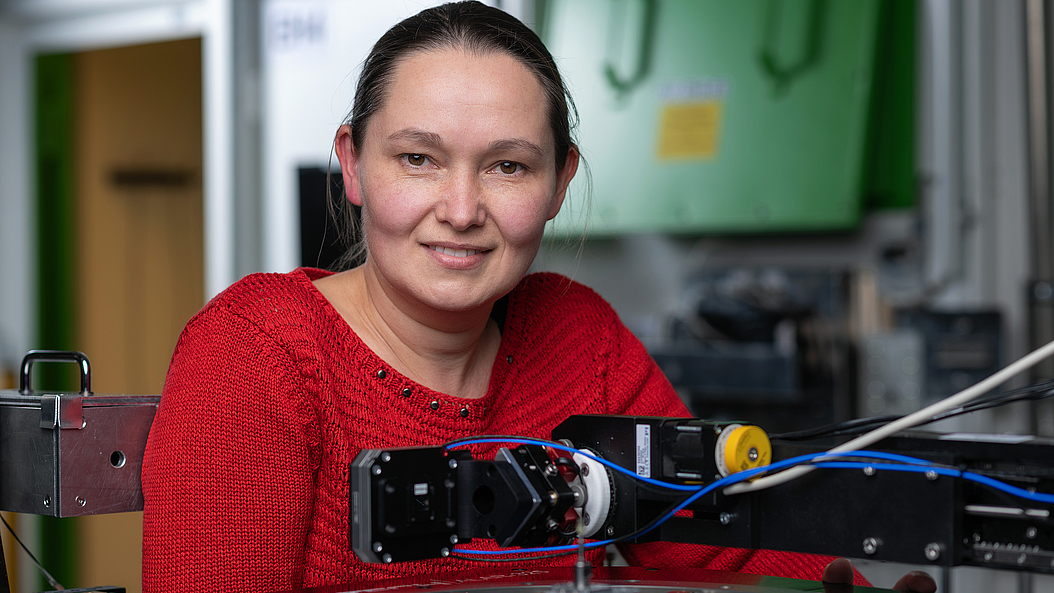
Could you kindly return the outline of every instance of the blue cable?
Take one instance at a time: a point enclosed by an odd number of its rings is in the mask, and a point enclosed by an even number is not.
[[[975,482],[991,487],[1016,497],[1035,502],[1054,504],[1054,495],[1049,494],[1032,492],[983,475],[967,471],[937,467],[925,467],[890,464],[870,464],[859,462],[821,462],[815,463],[816,467],[827,468],[857,469],[865,467],[891,471],[922,473],[932,471],[940,475],[956,477]]]
[[[526,437],[520,438],[481,438],[446,446],[450,448],[482,443],[507,443],[539,445],[571,453],[577,453],[633,478],[653,485],[680,491],[689,491],[694,493],[662,516],[653,526],[637,535],[642,536],[661,525],[683,509],[714,490],[750,479],[760,474],[780,470],[797,465],[810,464],[820,468],[845,469],[858,469],[870,467],[879,470],[924,473],[932,471],[940,475],[957,477],[986,485],[1014,496],[1033,501],[1054,504],[1054,495],[1030,492],[1021,488],[972,472],[934,466],[927,460],[891,453],[863,450],[833,453],[827,452],[803,455],[776,462],[766,466],[748,469],[714,481],[705,486],[673,484],[641,476],[627,469],[583,451],[548,441]],[[549,553],[577,550],[577,545],[571,545],[505,550],[485,550],[457,549],[458,553],[486,555]],[[856,461],[824,461],[831,457],[865,458],[894,461],[898,463],[872,463]],[[586,543],[585,549],[592,549],[614,543],[616,538]]]

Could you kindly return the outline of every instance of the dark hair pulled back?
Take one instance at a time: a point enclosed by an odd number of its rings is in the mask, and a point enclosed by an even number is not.
[[[499,9],[490,7],[476,1],[466,1],[446,4],[420,12],[392,27],[375,44],[365,62],[357,85],[352,112],[347,122],[351,126],[353,143],[356,150],[361,149],[369,121],[376,112],[383,107],[396,68],[402,60],[417,52],[450,48],[462,49],[480,54],[500,52],[517,59],[533,73],[543,88],[548,102],[548,117],[555,143],[556,170],[562,170],[568,152],[573,143],[572,132],[576,117],[573,102],[565,87],[553,58],[537,34],[519,20]]]

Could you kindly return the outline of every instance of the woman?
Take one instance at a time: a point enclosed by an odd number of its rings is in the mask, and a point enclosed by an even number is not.
[[[361,448],[435,444],[474,434],[514,434],[542,437],[570,414],[603,413],[685,416],[689,414],[652,360],[604,301],[584,287],[551,273],[525,276],[541,241],[544,224],[557,214],[579,163],[563,86],[553,60],[536,35],[507,14],[474,2],[431,9],[400,23],[381,38],[364,65],[350,121],[338,131],[335,145],[349,201],[361,207],[367,255],[363,265],[337,274],[314,270],[248,276],[214,299],[187,326],[175,350],[144,462],[144,589],[276,590],[481,567],[477,562],[455,559],[367,566],[356,559],[348,544],[348,464]],[[677,563],[817,579],[830,558],[705,547],[678,548]],[[652,565],[669,546],[626,546],[629,560]],[[494,447],[477,447],[476,456],[493,457]]]

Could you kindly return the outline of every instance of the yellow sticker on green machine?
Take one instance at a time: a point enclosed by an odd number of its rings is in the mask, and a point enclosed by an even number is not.
[[[662,107],[658,143],[658,158],[663,159],[712,159],[717,156],[720,127],[723,110],[723,101],[714,100],[667,104]]]

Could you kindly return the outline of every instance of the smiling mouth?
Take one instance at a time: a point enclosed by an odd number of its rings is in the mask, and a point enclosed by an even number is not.
[[[470,249],[457,249],[439,246],[435,246],[429,245],[428,247],[433,250],[446,255],[456,257],[466,257],[478,254],[482,252],[482,250]]]

